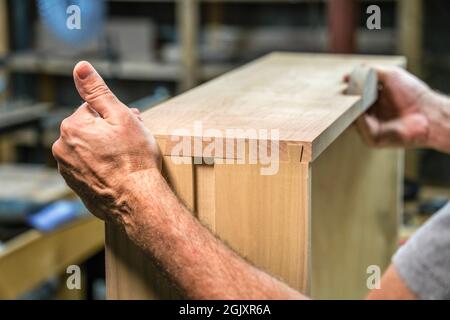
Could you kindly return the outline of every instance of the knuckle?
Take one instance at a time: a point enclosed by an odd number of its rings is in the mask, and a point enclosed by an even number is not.
[[[69,118],[65,118],[61,123],[60,128],[61,135],[70,135],[74,128]]]
[[[125,119],[131,119],[136,116],[132,111],[128,110],[128,108],[126,107],[124,108],[116,109],[117,115],[122,118]]]
[[[59,138],[58,140],[53,143],[52,148],[52,152],[53,156],[57,159],[60,157],[61,153],[61,142]]]

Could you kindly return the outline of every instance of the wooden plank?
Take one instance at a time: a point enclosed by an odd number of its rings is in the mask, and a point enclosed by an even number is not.
[[[172,189],[186,206],[189,210],[194,210],[194,178],[193,176],[194,172],[193,166],[192,159],[187,157],[183,158],[177,157],[163,156],[163,174]]]
[[[197,165],[194,167],[195,177],[195,203],[197,218],[206,226],[213,232],[215,232],[216,224],[215,193],[215,176],[214,165],[202,164],[204,165]]]
[[[366,284],[367,278],[367,266],[378,265],[383,271],[389,263],[392,255],[397,247],[397,239],[400,211],[398,205],[401,201],[401,169],[402,152],[398,150],[379,150],[370,148],[364,144],[354,128],[348,128],[312,165],[312,186],[311,191],[312,203],[312,297],[319,299],[362,299],[368,291]]]
[[[279,130],[281,150],[286,150],[285,144],[297,144],[304,147],[303,161],[312,161],[329,145],[365,110],[358,95],[343,95],[346,86],[342,80],[343,76],[364,63],[368,65],[385,64],[402,65],[406,62],[400,57],[349,56],[310,54],[276,53],[267,56],[200,86],[147,111],[143,116],[145,124],[160,141],[183,135],[180,130],[188,131],[190,136],[197,135],[191,132],[200,125],[202,130],[199,134],[205,138],[211,137],[214,141],[220,131],[220,138],[239,139],[245,138],[235,131],[231,132],[227,129],[238,128],[244,130]],[[188,154],[182,153],[183,156],[203,156],[194,150]],[[166,155],[171,153],[171,148],[166,148],[162,150]]]
[[[97,252],[102,248],[104,241],[102,229],[103,225],[99,220],[92,218],[83,218],[67,226],[50,233],[46,234],[33,230],[26,233],[14,239],[7,243],[5,248],[0,253],[0,299],[15,299],[20,295],[35,287],[50,277],[63,273],[69,265],[80,263]]]
[[[419,77],[423,75],[424,34],[423,13],[423,0],[399,0],[397,16],[399,33],[398,52],[403,55],[408,59],[408,69],[413,73]],[[418,176],[420,156],[420,150],[407,150],[405,157],[406,162],[405,167],[405,177],[412,179],[417,180]]]
[[[107,295],[107,299],[173,299],[179,297],[177,291],[161,273],[156,263],[151,257],[147,255],[130,240],[122,230],[110,224],[106,224],[106,273]],[[184,164],[175,164],[170,157],[164,157],[163,162],[163,174],[180,199],[185,203],[188,208],[194,208],[193,178],[193,170],[191,158],[183,159],[176,159]]]
[[[215,186],[216,234],[245,258],[264,270],[280,278],[294,288],[308,294],[309,286],[309,236],[309,165],[294,161],[281,163],[279,172],[272,176],[261,176],[260,171],[260,165],[251,165],[225,164],[215,165]]]
[[[106,224],[106,234],[105,238],[107,299],[113,300],[120,299],[173,299],[178,297],[177,291],[161,273],[155,261],[133,243],[122,230],[110,224]]]

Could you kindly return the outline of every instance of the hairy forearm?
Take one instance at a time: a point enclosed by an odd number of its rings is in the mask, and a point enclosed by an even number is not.
[[[426,98],[423,106],[423,110],[428,119],[430,127],[428,137],[427,147],[429,147],[445,153],[450,153],[450,98],[434,91],[430,91],[427,98]]]
[[[124,228],[129,237],[140,247],[154,258],[170,279],[181,291],[187,298],[196,299],[301,299],[305,297],[278,280],[248,263],[225,245],[195,219],[191,212],[184,206],[172,192],[162,176],[157,171],[143,172],[131,179],[130,186],[121,199],[129,209],[119,222]]]

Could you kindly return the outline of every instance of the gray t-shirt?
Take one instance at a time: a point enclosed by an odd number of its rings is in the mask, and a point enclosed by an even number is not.
[[[437,213],[403,245],[393,257],[393,262],[402,277],[410,289],[416,294],[419,299],[450,299],[450,203],[449,203]]]

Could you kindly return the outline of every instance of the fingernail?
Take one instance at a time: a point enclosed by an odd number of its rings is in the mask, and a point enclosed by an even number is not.
[[[78,77],[82,80],[86,79],[87,77],[93,73],[93,68],[89,63],[85,61],[81,61],[76,65],[75,69]]]

